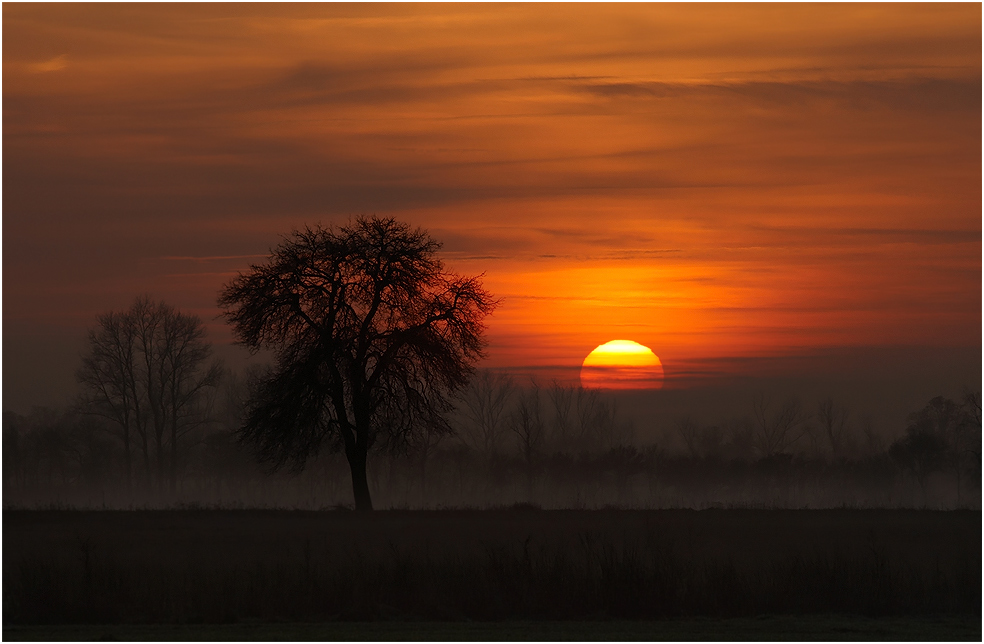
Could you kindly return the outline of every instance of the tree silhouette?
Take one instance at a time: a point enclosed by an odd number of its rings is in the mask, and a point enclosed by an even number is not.
[[[564,451],[569,447],[572,422],[571,414],[575,388],[571,385],[565,385],[554,380],[548,391],[548,396],[553,412],[553,424],[550,439],[552,449],[559,452]]]
[[[850,415],[848,409],[835,403],[832,397],[828,397],[818,402],[816,417],[823,434],[826,438],[834,458],[839,458],[843,452],[848,420]]]
[[[514,383],[509,375],[483,369],[471,381],[460,397],[462,402],[461,411],[468,422],[468,431],[464,437],[481,455],[486,467],[490,468],[499,448],[507,417],[507,407],[514,392]]]
[[[691,458],[696,459],[701,456],[699,445],[699,440],[700,426],[691,417],[687,416],[679,419],[676,424],[677,431],[685,445]]]
[[[261,458],[277,467],[290,463],[299,470],[323,446],[344,451],[350,467],[357,510],[373,509],[366,474],[368,452],[380,434],[390,439],[408,438],[425,427],[432,431],[451,432],[444,415],[452,409],[451,396],[465,385],[484,349],[484,319],[497,304],[476,277],[462,277],[447,271],[435,254],[441,245],[423,231],[391,218],[361,217],[346,227],[307,228],[284,239],[266,264],[253,266],[226,286],[218,300],[240,343],[254,351],[268,347],[277,353],[277,366],[252,389],[240,438],[256,447]]]
[[[179,439],[208,419],[204,407],[206,391],[216,386],[222,373],[218,362],[205,365],[211,356],[211,347],[205,340],[205,328],[199,318],[181,313],[168,304],[141,297],[127,311],[106,313],[97,317],[97,325],[88,335],[88,350],[76,375],[83,388],[82,406],[87,412],[104,417],[114,424],[123,445],[127,486],[131,486],[134,446],[141,452],[144,468],[145,482],[150,483],[153,470],[158,487],[163,490],[165,480],[170,482],[171,493],[175,492],[180,454]]]
[[[962,480],[965,467],[978,459],[979,449],[979,402],[972,394],[966,395],[964,405],[939,395],[930,400],[924,408],[909,415],[909,423],[906,429],[906,435],[892,444],[889,453],[902,468],[913,473],[924,492],[927,478],[933,473],[944,468],[951,469],[955,476],[957,507],[961,502]],[[975,437],[977,448],[975,452]]]
[[[538,383],[531,381],[528,389],[520,391],[515,409],[509,417],[508,426],[517,438],[526,474],[527,500],[532,501],[536,465],[542,448],[545,436],[545,425],[542,418],[540,389]]]
[[[753,411],[752,416],[756,433],[757,447],[762,458],[769,458],[785,452],[802,437],[801,423],[805,420],[805,416],[797,400],[791,398],[778,405],[773,406],[770,398],[761,394],[754,397],[752,403]]]

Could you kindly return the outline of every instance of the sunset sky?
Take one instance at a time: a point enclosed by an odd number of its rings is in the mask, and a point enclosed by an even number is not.
[[[69,394],[87,329],[98,313],[123,308],[145,292],[204,318],[222,357],[232,356],[230,331],[217,317],[216,296],[222,285],[303,223],[342,223],[359,214],[390,215],[425,228],[440,241],[449,267],[466,274],[485,273],[485,286],[503,302],[489,322],[489,366],[554,375],[574,370],[594,347],[614,339],[633,340],[653,349],[663,363],[666,387],[683,387],[697,375],[725,375],[739,359],[870,349],[966,351],[980,359],[981,342],[981,4],[952,4],[244,5],[3,4],[3,406],[19,409]]]

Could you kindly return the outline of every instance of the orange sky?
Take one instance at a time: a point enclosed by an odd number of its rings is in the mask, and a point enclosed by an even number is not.
[[[667,384],[715,358],[784,355],[855,346],[981,347],[981,9],[980,4],[675,5],[57,5],[3,4],[3,315],[5,402],[40,382],[70,383],[86,326],[102,311],[127,306],[137,294],[150,293],[207,319],[213,340],[227,344],[231,335],[216,318],[215,295],[223,283],[293,227],[317,221],[337,223],[362,212],[396,216],[421,225],[443,242],[449,265],[464,273],[486,273],[486,286],[504,302],[490,323],[490,365],[515,368],[575,368],[594,346],[619,337],[651,346],[664,362]]]

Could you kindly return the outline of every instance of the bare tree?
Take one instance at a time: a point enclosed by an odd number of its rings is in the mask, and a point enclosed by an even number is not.
[[[622,421],[619,415],[617,402],[613,399],[605,400],[599,398],[595,426],[595,431],[599,440],[601,449],[608,451],[624,448],[632,441],[634,430],[632,423],[627,421]]]
[[[516,407],[511,416],[508,425],[512,432],[516,435],[525,466],[527,482],[527,496],[531,499],[534,484],[536,461],[540,454],[544,440],[545,428],[542,418],[540,389],[536,382],[531,380],[530,388],[519,393]]]
[[[911,473],[925,494],[928,477],[947,464],[947,455],[949,426],[957,410],[956,403],[938,396],[922,409],[909,415],[909,421],[903,437],[893,442],[889,448],[889,453],[892,458],[903,470]],[[959,496],[959,478],[958,480],[958,498]]]
[[[132,461],[132,444],[136,434],[143,434],[142,418],[136,375],[136,333],[130,312],[110,312],[97,317],[97,327],[90,330],[88,338],[89,348],[76,375],[83,388],[81,406],[86,411],[106,418],[116,427],[123,446],[125,480],[128,491],[132,489],[133,466]]]
[[[966,463],[974,474],[979,478],[982,464],[981,458],[982,450],[982,399],[980,391],[975,391],[969,388],[965,388],[962,398],[963,406],[966,411],[966,422],[960,437],[960,448]]]
[[[676,422],[677,431],[683,441],[686,448],[691,457],[695,459],[700,457],[699,426],[692,418],[688,416],[680,419]]]
[[[901,468],[912,473],[925,493],[928,478],[935,472],[949,469],[954,473],[956,485],[956,504],[960,506],[964,470],[972,464],[979,467],[980,449],[979,399],[975,400],[972,393],[962,404],[941,396],[932,399],[920,410],[909,415],[905,436],[897,440],[890,446],[889,453]]]
[[[576,387],[573,393],[573,404],[575,416],[575,430],[571,443],[578,451],[585,451],[590,449],[596,427],[599,421],[599,416],[602,412],[599,390],[580,387]]]
[[[724,441],[724,431],[719,425],[708,425],[701,428],[699,436],[699,450],[703,458],[711,458],[715,459],[720,458]]]
[[[484,349],[484,319],[497,304],[476,277],[462,277],[447,271],[437,255],[440,245],[423,231],[390,218],[360,217],[346,227],[306,228],[287,237],[264,265],[254,265],[226,286],[218,301],[241,344],[254,351],[267,347],[277,352],[277,368],[253,389],[241,438],[256,447],[260,457],[277,467],[290,463],[300,469],[325,443],[331,450],[344,450],[350,468],[356,509],[372,510],[367,474],[367,455],[379,436],[409,437],[424,427],[447,433],[452,431],[444,416],[452,409],[452,397],[465,385]]]
[[[679,419],[676,424],[677,430],[690,456],[695,459],[700,458],[716,458],[720,456],[724,440],[724,430],[717,425],[703,426],[694,421],[691,417],[687,416]]]
[[[505,426],[505,419],[507,407],[514,390],[513,381],[509,375],[489,370],[480,370],[465,389],[461,398],[463,405],[462,410],[470,425],[470,431],[465,435],[475,449],[480,453],[488,465],[498,449]]]
[[[570,444],[572,428],[572,410],[575,387],[561,384],[554,380],[548,391],[548,395],[553,411],[553,421],[551,441],[553,449],[563,451]]]
[[[199,318],[180,313],[169,305],[142,297],[126,312],[109,312],[97,318],[97,326],[89,334],[89,349],[77,374],[84,391],[82,402],[85,410],[113,421],[123,444],[127,485],[132,486],[132,450],[134,439],[138,439],[143,458],[145,482],[154,480],[160,489],[169,481],[171,492],[175,491],[181,451],[179,440],[208,419],[206,392],[217,385],[222,367],[216,362],[206,365],[211,355],[211,347],[205,340],[205,330]]]
[[[839,458],[843,454],[847,425],[849,417],[849,410],[845,407],[836,405],[830,396],[818,402],[816,417],[823,435],[826,439],[834,458]]]
[[[751,418],[746,416],[728,419],[723,425],[722,432],[727,438],[727,449],[732,459],[747,460],[753,457],[758,450],[756,445],[757,441],[756,429]]]
[[[860,427],[861,433],[864,438],[864,447],[868,455],[874,455],[883,452],[884,448],[884,441],[882,437],[876,429],[874,422],[870,415],[865,414],[860,417]]]
[[[204,341],[205,329],[197,317],[182,314],[170,306],[160,303],[154,308],[149,306],[143,318],[152,322],[144,327],[153,329],[156,333],[150,337],[142,333],[142,342],[156,354],[154,366],[156,373],[147,377],[148,398],[153,411],[155,444],[157,449],[160,476],[164,471],[163,463],[166,459],[171,493],[175,492],[179,463],[179,440],[211,419],[214,397],[210,395],[218,384],[222,367],[216,362],[205,368],[205,364],[211,355],[211,347]],[[169,458],[165,459],[164,446],[169,446]]]
[[[962,397],[962,403],[968,415],[968,419],[972,427],[977,429],[979,434],[982,424],[982,396],[980,391],[975,391],[969,388],[965,388]]]
[[[437,450],[440,444],[448,435],[447,433],[435,430],[435,428],[428,426],[424,426],[418,433],[413,443],[413,458],[417,464],[420,482],[420,492],[422,500],[426,503],[427,497],[427,468],[432,456]]]
[[[784,453],[802,437],[802,431],[801,424],[806,418],[798,402],[791,398],[778,405],[773,405],[771,399],[763,395],[758,395],[753,399],[752,408],[752,415],[756,436],[757,447],[760,455],[767,458]]]

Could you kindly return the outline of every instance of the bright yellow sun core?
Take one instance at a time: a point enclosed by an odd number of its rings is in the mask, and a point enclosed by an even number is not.
[[[594,349],[583,361],[580,376],[582,386],[586,388],[611,389],[660,389],[663,383],[663,367],[658,357],[647,347],[629,340],[613,340]]]

